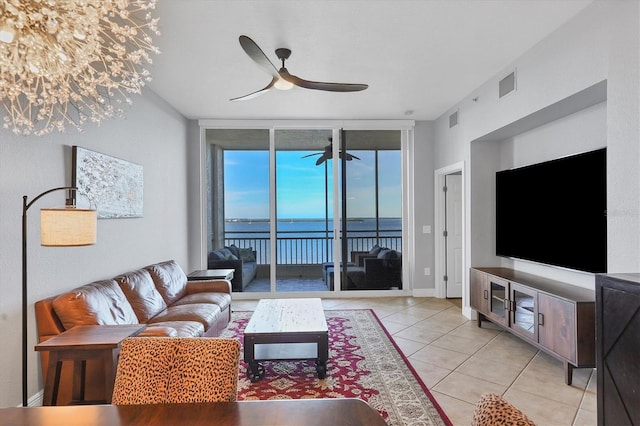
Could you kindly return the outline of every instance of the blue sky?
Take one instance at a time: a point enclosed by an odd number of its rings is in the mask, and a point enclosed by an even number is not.
[[[276,185],[278,218],[324,218],[325,210],[325,165],[315,166],[318,156],[300,158],[317,151],[277,151],[276,156]],[[245,218],[260,219],[269,217],[269,155],[267,151],[239,151],[225,150],[225,218]],[[349,151],[361,159],[348,162],[347,170],[348,216],[361,218],[375,217],[375,181],[374,176],[375,164],[373,151]],[[401,159],[399,151],[379,151],[379,217],[401,217]],[[329,215],[332,216],[332,172],[333,160],[328,162],[329,206]]]

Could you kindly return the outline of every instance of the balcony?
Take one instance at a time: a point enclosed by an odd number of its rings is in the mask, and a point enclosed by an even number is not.
[[[321,231],[279,231],[275,242],[276,256],[276,292],[297,291],[329,291],[326,275],[326,266],[323,271],[323,264],[333,263],[333,249],[334,243],[333,232]],[[257,276],[244,290],[244,292],[270,292],[270,270],[271,248],[268,233],[263,233],[235,231],[230,235],[225,237],[225,246],[235,245],[240,248],[251,248],[256,251],[257,271]],[[357,252],[367,252],[375,245],[400,252],[402,247],[401,231],[396,229],[349,231],[347,241],[347,251],[351,257],[349,261],[354,263],[353,255]]]

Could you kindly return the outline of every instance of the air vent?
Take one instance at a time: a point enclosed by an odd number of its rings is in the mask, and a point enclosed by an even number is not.
[[[457,125],[458,123],[458,111],[456,111],[450,115],[449,118],[449,128],[451,128]]]
[[[499,81],[499,99],[514,91],[516,87],[516,83],[515,70],[509,74]]]

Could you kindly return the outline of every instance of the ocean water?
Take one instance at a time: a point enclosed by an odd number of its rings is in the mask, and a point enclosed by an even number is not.
[[[283,238],[290,237],[300,238],[311,237],[324,237],[327,225],[324,219],[282,219],[277,222],[276,229],[279,237]],[[269,233],[269,222],[265,219],[228,219],[225,224],[225,238],[254,238],[267,237]],[[347,232],[348,236],[371,237],[376,235],[376,220],[371,218],[351,219],[347,221]],[[380,234],[386,236],[401,236],[401,218],[379,218],[379,225]],[[332,226],[332,220],[328,221],[329,236],[333,237]]]

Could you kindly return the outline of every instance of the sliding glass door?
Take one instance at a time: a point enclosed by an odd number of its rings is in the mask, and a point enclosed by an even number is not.
[[[342,259],[348,259],[347,268],[342,271],[342,290],[391,290],[402,289],[402,177],[401,132],[377,130],[371,131],[350,130],[342,132],[342,144],[340,156],[343,169],[342,178],[342,187],[345,195],[342,199],[341,225],[342,245]]]
[[[255,291],[268,293],[271,289],[270,268],[271,249],[270,188],[270,139],[269,130],[261,129],[211,129],[206,132],[207,144],[207,158],[206,162],[208,203],[207,220],[208,225],[207,242],[207,268],[212,269],[234,269],[233,292]]]
[[[232,267],[234,271],[233,292],[285,293],[290,292],[322,293],[367,290],[402,290],[402,132],[398,130],[343,130],[331,128],[273,128],[269,129],[206,129],[208,268]]]
[[[276,247],[276,291],[330,291],[330,283],[327,283],[326,268],[333,258],[333,193],[332,162],[327,160],[327,154],[331,147],[332,131],[328,129],[280,129],[275,131]]]

